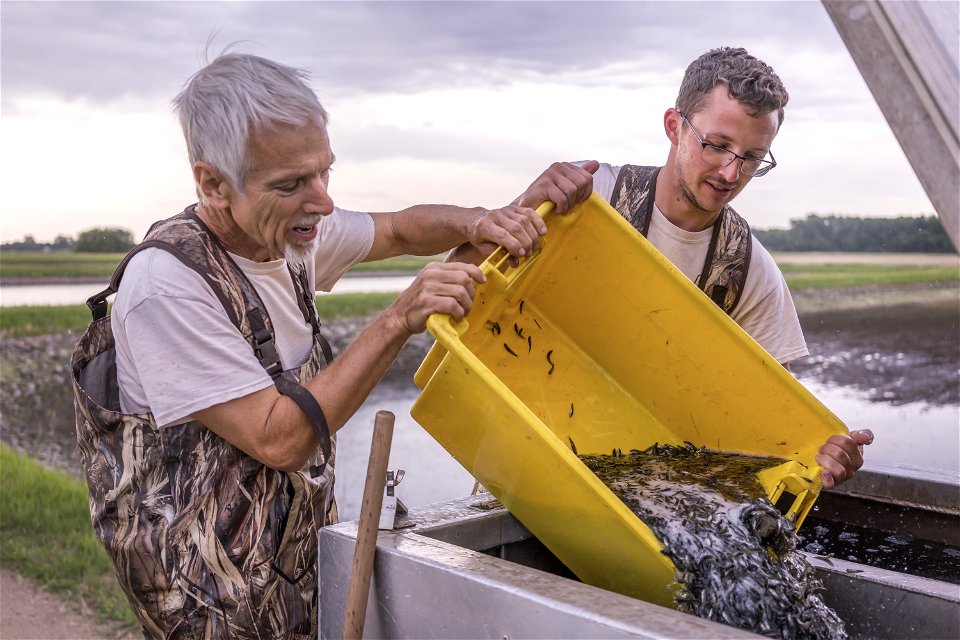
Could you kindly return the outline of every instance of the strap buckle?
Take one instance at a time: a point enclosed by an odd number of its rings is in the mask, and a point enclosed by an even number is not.
[[[260,363],[272,379],[276,380],[283,372],[283,367],[272,335],[265,331],[255,333],[256,346],[254,350],[257,357]]]

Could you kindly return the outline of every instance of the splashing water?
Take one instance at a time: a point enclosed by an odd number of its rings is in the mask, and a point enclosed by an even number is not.
[[[655,533],[673,562],[679,587],[675,601],[680,611],[774,638],[846,639],[847,635],[837,614],[824,603],[820,595],[823,588],[809,563],[795,549],[794,527],[767,499],[755,473],[783,461],[700,449],[688,444],[684,447],[654,446],[643,452],[634,450],[628,455],[581,455],[581,460]]]

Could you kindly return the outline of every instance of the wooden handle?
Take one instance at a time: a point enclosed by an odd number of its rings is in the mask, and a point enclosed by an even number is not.
[[[360,640],[362,637],[377,540],[379,521],[395,419],[394,414],[387,411],[379,411],[376,415],[358,528],[356,545],[353,560],[342,636],[344,640]]]

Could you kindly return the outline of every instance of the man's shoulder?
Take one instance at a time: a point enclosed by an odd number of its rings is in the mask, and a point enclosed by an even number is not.
[[[115,312],[123,312],[133,308],[151,297],[201,299],[206,300],[212,297],[212,293],[198,274],[170,252],[158,247],[146,247],[131,258],[124,271],[118,290]]]
[[[770,252],[765,248],[755,234],[751,233],[751,251],[750,266],[748,274],[748,282],[764,290],[769,290],[779,286],[782,276],[780,269]]]

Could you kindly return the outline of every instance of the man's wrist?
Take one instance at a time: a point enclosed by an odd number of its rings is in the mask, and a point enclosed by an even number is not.
[[[480,242],[479,233],[479,226],[483,219],[488,215],[490,210],[482,207],[475,207],[467,209],[467,224],[463,231],[465,241],[475,245]]]

